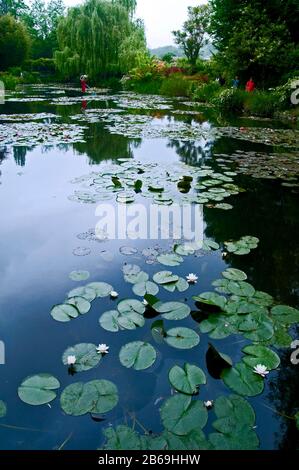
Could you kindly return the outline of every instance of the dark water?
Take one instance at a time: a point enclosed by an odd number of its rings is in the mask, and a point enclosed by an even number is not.
[[[169,166],[179,161],[198,166],[204,163],[217,167],[213,154],[272,149],[262,145],[222,137],[204,146],[172,139],[131,139],[109,133],[102,124],[85,124],[88,128],[86,132],[87,142],[48,148],[38,146],[31,149],[23,147],[2,148],[0,155],[0,204],[1,224],[0,267],[0,339],[5,343],[6,363],[0,366],[0,398],[7,403],[8,413],[0,422],[0,449],[57,449],[68,438],[65,449],[96,449],[104,443],[101,428],[130,421],[134,414],[145,428],[158,434],[162,429],[156,399],[170,397],[168,370],[175,364],[198,363],[208,376],[208,383],[200,389],[200,399],[207,400],[231,393],[222,382],[209,377],[204,361],[209,339],[203,334],[199,346],[192,350],[182,351],[156,344],[158,358],[153,368],[140,373],[120,366],[118,355],[121,345],[139,339],[152,342],[150,327],[153,320],[148,319],[145,327],[133,332],[110,333],[100,328],[98,318],[104,312],[114,308],[111,299],[98,299],[92,303],[92,310],[78,320],[64,324],[53,321],[50,312],[52,306],[63,301],[67,292],[78,285],[68,278],[70,271],[82,269],[91,272],[88,282],[103,281],[111,283],[121,298],[132,297],[131,285],[124,283],[121,267],[126,262],[138,264],[151,275],[164,267],[145,265],[140,250],[153,245],[151,241],[109,241],[101,243],[78,240],[77,235],[96,226],[95,205],[78,204],[67,199],[74,190],[71,180],[87,173],[99,170],[102,164],[118,158],[131,157],[141,161],[167,162]],[[298,193],[282,186],[277,182],[254,179],[248,176],[239,176],[236,182],[248,191],[228,199],[234,207],[231,211],[217,211],[205,208],[205,235],[219,243],[251,234],[260,238],[259,248],[247,256],[222,259],[219,250],[198,258],[190,257],[174,271],[184,277],[191,271],[199,275],[199,283],[175,300],[187,298],[190,306],[194,307],[191,296],[211,289],[211,284],[225,268],[231,266],[245,271],[255,288],[269,293],[282,303],[299,307],[299,248]],[[59,378],[61,389],[73,382],[104,378],[117,384],[120,398],[118,406],[108,414],[102,422],[94,422],[90,416],[72,417],[64,415],[57,399],[48,406],[33,407],[21,402],[16,390],[25,377],[40,372],[48,372]],[[298,443],[294,422],[282,415],[293,416],[298,409],[298,367],[290,364],[291,349],[281,351],[282,362],[278,371],[271,373],[262,395],[249,400],[257,414],[257,432],[263,449],[295,449]],[[110,351],[97,368],[71,378],[61,361],[61,355],[68,346],[81,342],[109,344]],[[8,102],[0,108],[0,113],[27,113],[48,112],[60,115],[67,122],[69,116],[81,112],[81,103],[59,107],[44,101],[27,103]],[[240,360],[240,337],[213,342],[236,361]],[[246,126],[288,127],[280,123],[247,120]],[[140,251],[134,256],[123,256],[118,250],[124,245],[135,246]],[[72,251],[79,246],[91,248],[91,256],[75,257]],[[216,125],[217,117],[208,109],[203,118]],[[194,328],[195,322],[191,316],[180,323]],[[105,102],[87,104],[90,109],[108,106]],[[162,111],[155,119],[167,119],[168,111]],[[107,260],[101,255],[108,251],[111,257]],[[229,124],[244,125],[244,119]],[[45,90],[38,90],[37,94],[47,96]],[[172,297],[164,292],[164,301]],[[191,120],[187,115],[179,119]],[[208,423],[207,432],[213,432]]]

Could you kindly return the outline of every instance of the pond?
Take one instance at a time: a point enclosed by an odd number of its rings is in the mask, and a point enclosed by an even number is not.
[[[299,337],[299,221],[298,214],[299,175],[298,128],[295,124],[264,120],[220,116],[210,107],[205,108],[185,100],[96,89],[83,99],[79,90],[70,86],[40,85],[8,93],[0,111],[0,202],[1,224],[0,338],[1,342],[0,373],[0,449],[93,449],[101,448],[148,449],[296,449],[298,440],[295,417],[299,409],[297,360],[291,362],[291,342]],[[136,240],[129,224],[123,237],[113,236],[99,226],[101,208],[106,207],[112,220],[118,208],[142,207],[144,220],[153,208],[189,207],[194,220],[194,207],[200,208],[204,243],[189,241],[185,235],[167,234],[161,222],[156,239],[147,235]],[[99,344],[109,346],[109,353],[97,348]]]

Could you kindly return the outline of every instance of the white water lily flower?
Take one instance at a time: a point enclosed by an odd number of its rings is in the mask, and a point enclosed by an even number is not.
[[[112,298],[117,298],[119,296],[118,292],[115,291],[111,291],[110,296]]]
[[[67,357],[67,364],[70,366],[74,365],[76,362],[76,356],[72,355],[71,355]]]
[[[269,373],[269,371],[268,371],[266,366],[261,364],[257,364],[259,365],[255,366],[253,372],[263,377],[264,379]]]
[[[146,299],[142,299],[144,300],[142,302],[144,306],[148,306],[148,303]]]
[[[99,354],[108,354],[109,352],[109,346],[108,346],[105,344],[99,344],[99,345],[96,349]]]
[[[186,278],[187,282],[191,284],[196,284],[198,280],[198,276],[196,274],[192,273],[190,273]]]
[[[207,409],[211,409],[213,406],[213,400],[207,400],[209,401],[205,401],[204,404]]]

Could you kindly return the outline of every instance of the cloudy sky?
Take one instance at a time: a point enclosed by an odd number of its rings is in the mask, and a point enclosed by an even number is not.
[[[148,47],[153,48],[173,44],[173,38],[171,32],[175,29],[179,29],[187,16],[187,7],[206,3],[206,0],[138,0],[137,17],[144,19],[145,23],[148,43]],[[84,2],[79,0],[65,0],[65,4],[68,6],[72,6]]]

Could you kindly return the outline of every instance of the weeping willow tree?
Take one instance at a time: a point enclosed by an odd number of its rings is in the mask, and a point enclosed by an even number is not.
[[[84,73],[88,74],[91,79],[101,76],[114,75],[124,72],[120,58],[124,52],[124,44],[128,44],[128,38],[136,34],[136,28],[143,28],[142,24],[134,23],[132,17],[136,7],[136,0],[87,0],[82,6],[70,8],[66,17],[61,20],[58,27],[58,37],[59,49],[55,54],[55,60],[57,68],[66,79]],[[139,47],[145,49],[145,40],[143,34],[143,41],[139,41]]]

